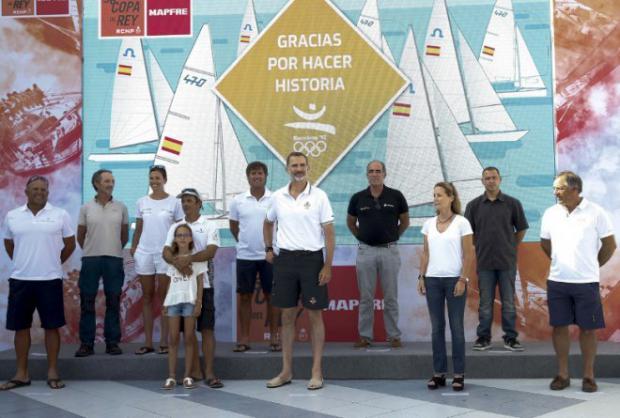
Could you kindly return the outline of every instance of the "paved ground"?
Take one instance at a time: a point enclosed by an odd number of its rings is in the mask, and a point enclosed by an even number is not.
[[[170,392],[159,389],[163,381],[68,381],[66,389],[52,391],[41,381],[34,381],[31,386],[0,393],[0,417],[42,417],[46,418],[69,417],[235,417],[291,417],[298,418],[321,417],[467,417],[476,418],[499,417],[605,417],[620,416],[620,379],[599,379],[599,393],[587,394],[580,391],[581,379],[572,379],[572,387],[560,392],[553,392],[548,389],[549,380],[537,379],[473,379],[466,382],[467,386],[465,392],[457,393],[448,388],[430,392],[425,387],[425,382],[420,380],[341,380],[327,381],[324,389],[313,392],[306,390],[306,380],[296,380],[290,385],[277,389],[266,389],[262,380],[229,380],[223,389],[215,390],[202,386],[193,390],[178,388]]]

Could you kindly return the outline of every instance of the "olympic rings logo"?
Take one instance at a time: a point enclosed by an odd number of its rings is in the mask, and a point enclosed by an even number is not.
[[[297,152],[301,152],[309,156],[313,157],[317,157],[327,150],[327,143],[323,139],[318,141],[295,141],[293,145],[293,149]]]

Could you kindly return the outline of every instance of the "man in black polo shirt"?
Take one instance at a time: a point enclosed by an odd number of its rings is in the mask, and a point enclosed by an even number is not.
[[[357,278],[360,295],[358,330],[360,338],[355,344],[356,348],[369,347],[373,338],[374,300],[377,272],[380,276],[384,299],[384,319],[386,332],[392,347],[396,348],[401,347],[400,332],[398,325],[399,310],[397,297],[398,289],[398,274],[401,262],[397,244],[399,238],[409,225],[408,205],[402,193],[384,185],[386,174],[384,162],[373,160],[367,166],[368,188],[353,195],[348,206],[347,226],[359,242],[356,264]]]
[[[525,235],[528,225],[521,203],[517,199],[502,193],[500,189],[501,178],[498,168],[488,167],[483,170],[482,177],[485,193],[467,204],[465,215],[472,227],[476,252],[480,299],[479,314],[479,325],[477,329],[477,339],[473,347],[474,350],[483,351],[491,348],[491,330],[493,319],[493,310],[496,286],[499,286],[502,308],[502,328],[504,332],[504,348],[513,351],[523,351],[523,347],[517,339],[515,299],[516,259],[517,246]]]

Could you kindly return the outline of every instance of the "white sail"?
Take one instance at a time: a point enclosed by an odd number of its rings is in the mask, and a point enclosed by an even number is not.
[[[519,28],[516,27],[519,70],[519,78],[517,87],[521,89],[527,90],[544,89],[546,94],[546,89],[541,76],[531,55]]]
[[[147,76],[141,40],[134,38],[123,38],[119,51],[113,90],[110,129],[110,148],[115,148],[143,143],[157,140],[159,136],[156,124],[151,93]]]
[[[358,20],[357,26],[362,32],[377,48],[381,48],[382,44],[382,38],[377,0],[366,0]]]
[[[254,6],[253,0],[248,0],[245,13],[241,25],[237,52],[237,56],[240,56],[249,45],[255,40],[259,33],[257,23]]]
[[[156,156],[155,162],[166,166],[168,174],[167,191],[173,195],[178,194],[184,187],[193,187],[203,194],[205,199],[216,199],[214,188],[217,183],[217,152],[218,130],[217,121],[218,101],[212,90],[215,80],[215,69],[213,60],[211,38],[208,25],[203,25],[196,39],[182,70],[164,127]]]
[[[88,159],[89,161],[98,162],[152,162],[155,156],[155,153],[108,153],[104,154],[89,154]]]
[[[449,18],[445,0],[435,0],[429,22],[425,43],[424,62],[445,99],[449,105],[458,123],[470,122],[470,118],[462,78],[460,71]]]
[[[386,39],[382,34],[381,41],[381,47],[382,51],[387,58],[393,63],[395,62],[392,52]]]
[[[436,141],[432,118],[413,31],[409,28],[400,62],[400,68],[411,81],[411,86],[399,96],[394,104],[389,118],[388,133],[386,149],[387,184],[402,191],[410,207],[431,203],[433,185],[444,179]]]
[[[517,129],[506,109],[491,84],[461,31],[457,29],[459,45],[465,88],[472,117],[472,122],[475,132],[479,131],[494,132],[509,132]],[[523,131],[523,136],[524,134],[528,131]]]
[[[149,71],[152,91],[152,95],[154,106],[156,119],[159,133],[162,132],[166,116],[170,107],[174,94],[171,87],[163,73],[159,64],[153,53],[149,49],[147,52],[150,72]]]
[[[515,23],[513,6],[511,0],[497,0],[494,6],[479,56],[479,60],[485,72],[492,83],[504,83],[516,82],[517,74],[516,50],[517,46],[515,30]]]
[[[245,170],[248,162],[240,145],[239,141],[225,108],[224,104],[220,100],[220,121],[222,144],[219,150],[221,157],[221,164],[223,168],[223,179],[222,198],[223,204],[222,209],[227,210],[227,201],[232,199],[236,195],[247,190],[248,186]]]

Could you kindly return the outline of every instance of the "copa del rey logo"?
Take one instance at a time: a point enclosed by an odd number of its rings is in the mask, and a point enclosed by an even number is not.
[[[214,88],[216,93],[252,130],[267,147],[283,162],[290,151],[300,151],[308,156],[311,169],[309,174],[313,183],[320,183],[407,86],[408,80],[393,63],[356,28],[330,0],[290,0],[256,39],[219,79]]]

